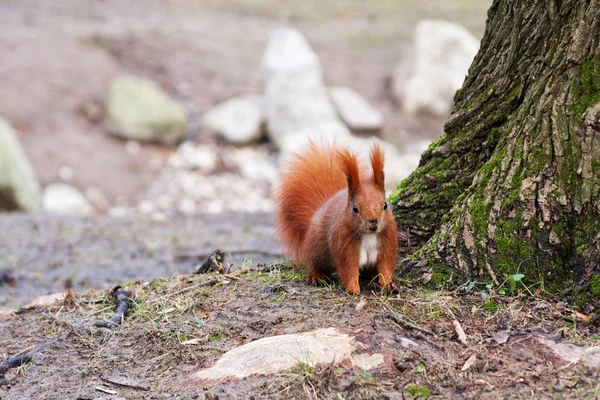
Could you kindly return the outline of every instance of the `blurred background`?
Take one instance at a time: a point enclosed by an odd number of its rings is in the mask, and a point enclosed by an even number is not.
[[[281,260],[281,248],[274,230],[271,195],[282,162],[290,151],[300,150],[307,137],[342,137],[360,152],[367,152],[371,142],[380,141],[386,152],[386,184],[389,192],[417,166],[422,151],[442,134],[455,91],[460,88],[484,33],[486,12],[492,0],[350,0],[346,1],[214,0],[2,0],[0,8],[0,305],[21,305],[39,295],[88,288],[105,288],[132,280],[191,273],[216,247],[228,251],[228,263],[239,265],[249,256],[255,263]]]
[[[4,190],[3,209],[43,210],[54,213],[79,214],[104,213],[117,216],[139,211],[161,220],[171,213],[218,213],[226,211],[271,211],[270,190],[276,180],[280,156],[299,144],[287,137],[307,134],[350,134],[361,138],[375,137],[386,142],[392,174],[388,173],[388,186],[392,188],[417,165],[420,152],[441,135],[455,89],[461,85],[485,27],[485,16],[491,0],[358,0],[338,1],[220,0],[88,0],[5,0],[0,3],[0,116],[5,122],[0,130],[12,132],[19,142],[24,156],[3,154],[13,167],[9,177],[0,178],[0,184],[14,188]],[[29,163],[32,173],[25,166],[15,167],[18,162]]]

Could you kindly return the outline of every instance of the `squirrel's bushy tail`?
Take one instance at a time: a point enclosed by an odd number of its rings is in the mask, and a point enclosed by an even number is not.
[[[297,260],[312,219],[317,210],[330,198],[339,191],[347,188],[347,178],[340,166],[338,159],[340,152],[331,145],[319,145],[310,141],[305,151],[291,155],[281,174],[281,181],[275,193],[276,213],[279,237],[290,255]]]

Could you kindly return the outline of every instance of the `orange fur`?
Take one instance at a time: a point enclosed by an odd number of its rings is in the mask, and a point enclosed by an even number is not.
[[[351,293],[360,293],[359,276],[362,267],[376,269],[381,287],[387,290],[391,285],[396,262],[397,246],[397,229],[391,210],[385,203],[384,184],[384,153],[376,144],[371,151],[371,170],[359,167],[356,156],[347,149],[319,146],[311,142],[305,152],[294,155],[284,171],[276,195],[278,231],[282,242],[290,255],[294,257],[299,265],[306,267],[309,271],[309,279],[314,283],[329,279],[334,272],[338,274],[345,289]],[[376,250],[376,259],[372,260],[365,249]],[[370,244],[363,249],[363,241]]]

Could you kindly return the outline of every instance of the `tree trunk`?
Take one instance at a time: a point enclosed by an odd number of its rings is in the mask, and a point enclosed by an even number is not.
[[[438,285],[451,281],[458,285],[468,279],[500,285],[510,275],[522,272],[526,284],[537,284],[549,291],[577,295],[572,299],[585,301],[589,294],[600,297],[600,195],[600,0],[546,0],[524,1],[496,0],[489,10],[486,31],[479,50],[463,86],[456,94],[453,112],[445,126],[445,134],[423,154],[418,169],[398,186],[390,198],[399,229],[401,260],[401,273],[408,273]]]

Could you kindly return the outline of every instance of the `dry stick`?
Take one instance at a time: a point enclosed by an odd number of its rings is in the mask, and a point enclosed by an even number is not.
[[[458,339],[463,345],[468,346],[467,336],[466,335],[462,327],[458,321],[453,319],[452,323],[454,327],[458,337]]]
[[[281,257],[281,252],[278,253],[270,251],[265,250],[253,249],[246,249],[248,250],[241,249],[237,249],[239,250],[228,251],[225,253],[232,254],[257,254],[266,256]],[[190,259],[193,258],[204,259],[211,256],[214,253],[212,252],[208,253],[184,253],[176,254],[175,257],[176,260]]]
[[[417,330],[417,331],[436,337],[435,333],[427,329],[418,326],[412,323],[405,320],[402,316],[398,314],[394,311],[388,306],[387,307],[390,312],[387,316],[387,317],[392,319],[399,324],[404,327],[410,329]]]
[[[106,377],[100,374],[99,378],[104,381],[118,386],[122,386],[145,391],[149,391],[151,389],[147,386],[145,386],[124,380],[122,380]]]
[[[72,333],[70,332],[66,334],[36,347],[32,350],[10,358],[4,361],[0,361],[0,375],[12,368],[16,368],[22,365],[31,361],[35,355],[41,351],[46,347],[55,343],[58,341],[67,337]]]
[[[122,323],[127,313],[129,306],[129,298],[130,294],[128,290],[124,289],[118,289],[114,294],[117,301],[115,310],[115,314],[113,315],[109,321],[97,321],[92,325],[96,327],[101,327],[111,329]]]

